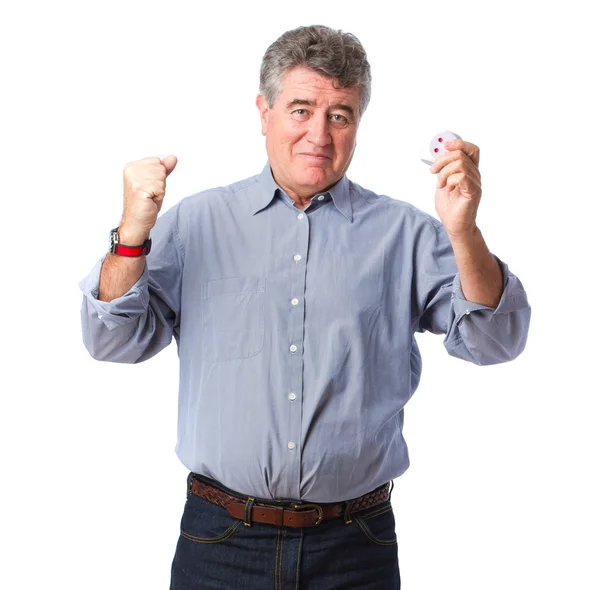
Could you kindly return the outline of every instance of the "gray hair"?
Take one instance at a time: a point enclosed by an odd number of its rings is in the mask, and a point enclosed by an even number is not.
[[[337,88],[359,87],[360,91],[359,116],[365,112],[371,96],[371,73],[365,50],[359,40],[354,35],[319,25],[294,28],[286,32],[270,45],[263,57],[260,73],[260,92],[265,98],[270,109],[282,92],[281,80],[288,71],[297,66],[304,66],[312,69],[321,75],[331,79],[338,84]]]

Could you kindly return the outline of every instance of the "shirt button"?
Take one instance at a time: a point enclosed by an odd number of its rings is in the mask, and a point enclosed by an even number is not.
[[[290,450],[293,450],[295,447],[296,446],[294,442],[289,442],[288,445],[287,445]]]
[[[470,314],[470,310],[468,308],[465,312],[466,315],[469,315]]]
[[[293,393],[289,393],[288,398],[289,396],[289,399],[293,401],[294,400],[296,399],[296,394],[292,392]]]
[[[98,314],[98,319],[103,319],[104,316],[102,314]]]
[[[302,220],[304,218],[304,214],[301,213],[297,215],[297,219],[300,220]]]
[[[294,260],[297,261],[301,260],[301,255],[297,254],[294,256]]]
[[[291,300],[291,304],[295,306],[296,305],[300,302],[299,301],[297,298],[295,298]]]
[[[318,195],[318,200],[321,201],[323,201],[325,199],[324,195],[320,195],[319,197]]]
[[[297,349],[296,345],[291,345],[289,349],[292,352],[296,352],[297,350]]]

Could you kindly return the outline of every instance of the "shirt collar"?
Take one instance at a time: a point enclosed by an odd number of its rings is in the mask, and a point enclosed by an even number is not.
[[[268,161],[258,177],[257,184],[257,191],[252,195],[251,204],[251,211],[253,215],[266,208],[277,194],[277,190],[282,190],[274,180],[269,162]],[[353,213],[350,192],[349,180],[345,174],[339,181],[323,194],[329,193],[336,208],[351,222],[353,221]]]

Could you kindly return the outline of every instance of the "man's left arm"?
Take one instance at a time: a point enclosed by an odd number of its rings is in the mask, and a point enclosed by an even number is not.
[[[466,300],[484,305],[496,309],[504,290],[502,268],[498,261],[489,251],[479,228],[475,227],[471,234],[458,238],[450,238],[451,243],[458,269],[462,291]]]
[[[527,338],[531,313],[526,294],[518,278],[508,270],[508,266],[490,252],[476,223],[476,215],[481,196],[481,177],[478,170],[479,158],[479,147],[459,139],[445,144],[449,151],[437,159],[431,169],[431,173],[438,173],[436,197],[436,209],[451,245],[458,270],[452,285],[452,295],[454,315],[453,325],[447,334],[445,345],[451,355],[469,360],[480,365],[493,364],[514,359],[523,351]],[[460,321],[464,315],[470,316],[468,321]],[[444,267],[443,256],[437,261]]]

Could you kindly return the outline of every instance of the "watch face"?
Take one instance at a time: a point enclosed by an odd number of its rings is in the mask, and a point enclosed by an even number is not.
[[[110,249],[114,254],[114,250],[117,243],[117,232],[116,230],[112,230],[110,236]]]

